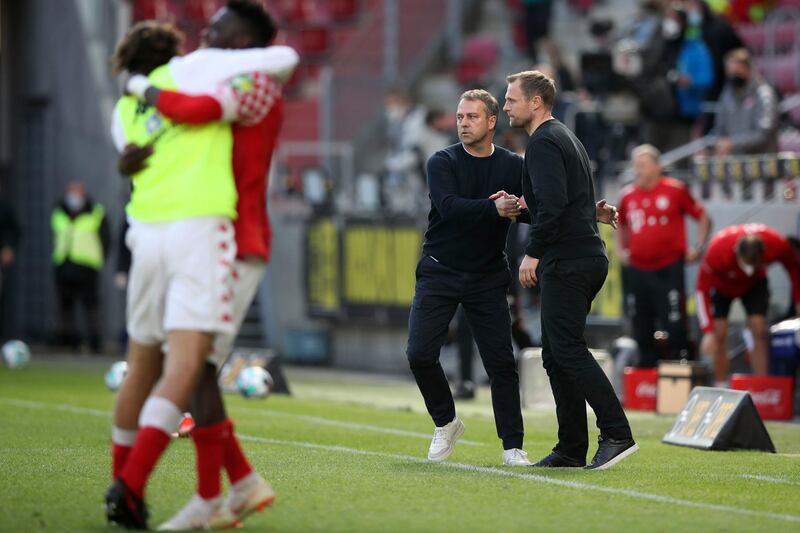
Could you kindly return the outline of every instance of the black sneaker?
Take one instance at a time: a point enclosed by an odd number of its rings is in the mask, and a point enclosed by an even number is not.
[[[571,458],[554,451],[552,451],[549,455],[532,465],[535,467],[564,468],[582,468],[586,465],[585,460],[581,461],[581,460]]]
[[[109,488],[105,496],[106,506],[106,515],[108,522],[113,522],[127,529],[148,529],[147,525],[148,513],[145,503],[142,499],[134,495],[121,479],[116,479]]]
[[[457,400],[474,399],[475,397],[475,384],[471,381],[462,381],[459,385],[452,397]]]
[[[584,468],[589,469],[593,469],[602,470],[610,468],[631,455],[636,452],[639,448],[633,439],[629,439],[619,440],[601,436],[598,439],[598,449],[594,457],[589,465]]]

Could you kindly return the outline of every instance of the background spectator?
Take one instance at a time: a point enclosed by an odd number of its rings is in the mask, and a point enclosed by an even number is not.
[[[101,341],[98,311],[98,278],[110,245],[110,233],[103,206],[91,199],[82,183],[74,181],[68,184],[63,198],[54,209],[51,216],[51,224],[53,235],[53,250],[52,259],[55,266],[55,279],[60,315],[59,342],[64,345],[75,349],[80,345],[80,336],[76,327],[74,309],[79,301],[85,311],[89,335],[89,345],[93,353],[100,353]]]
[[[737,49],[728,54],[725,64],[727,80],[720,98],[715,131],[718,135],[715,151],[716,155],[771,153],[778,151],[778,100],[774,89],[753,69],[749,52],[745,49]]]
[[[6,202],[5,199],[0,199],[0,341],[5,340],[5,313],[6,299],[8,292],[5,288],[11,273],[11,269],[16,260],[16,252],[19,240],[20,232],[19,225],[13,207]]]

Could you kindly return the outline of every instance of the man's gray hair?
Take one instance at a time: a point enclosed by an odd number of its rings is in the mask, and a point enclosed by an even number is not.
[[[650,144],[643,144],[634,148],[631,153],[631,160],[635,159],[641,155],[649,155],[656,163],[660,163],[661,152],[654,146]]]

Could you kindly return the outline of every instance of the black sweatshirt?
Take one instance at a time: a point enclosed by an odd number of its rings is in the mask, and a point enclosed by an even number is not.
[[[491,272],[509,267],[504,252],[510,220],[499,216],[493,200],[487,198],[499,190],[518,196],[522,193],[522,158],[507,150],[496,146],[491,156],[481,158],[470,155],[459,142],[435,153],[427,162],[427,179],[431,204],[423,249],[423,254],[430,256],[444,265],[458,271],[467,272]]]
[[[527,143],[523,176],[523,191],[531,216],[531,225],[526,255],[536,258],[570,259],[605,255],[605,248],[598,231],[596,216],[596,208],[590,162],[583,145],[565,125],[557,120],[553,119],[542,123],[533,133]]]

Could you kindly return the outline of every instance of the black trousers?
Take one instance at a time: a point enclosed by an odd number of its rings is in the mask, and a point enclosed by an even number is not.
[[[556,405],[558,424],[558,443],[553,450],[574,459],[584,460],[588,449],[588,434],[586,408],[586,401],[595,412],[601,435],[616,439],[631,439],[630,426],[610,382],[588,349],[584,336],[586,320],[592,301],[604,283],[608,270],[608,262],[603,256],[565,260],[548,260],[539,267],[538,277],[541,289],[542,359],[549,378]]]
[[[72,348],[76,348],[80,345],[81,337],[75,319],[76,306],[80,305],[84,308],[89,334],[90,349],[95,353],[99,352],[101,345],[98,289],[99,281],[99,273],[95,272],[83,273],[79,276],[65,275],[62,270],[57,269],[55,278],[59,309],[60,322],[59,331],[59,343]]]
[[[460,303],[463,307],[479,350],[480,355],[490,381],[493,407],[498,437],[502,440],[504,449],[521,448],[524,434],[520,403],[519,378],[511,344],[510,317],[506,294],[511,276],[507,269],[485,274],[459,272],[449,268],[424,255],[418,264],[416,274],[416,290],[409,318],[409,334],[407,354],[411,369],[435,425],[440,427],[452,421],[455,416],[455,406],[447,380],[439,362],[440,350],[446,339],[449,324]]]
[[[656,271],[647,271],[629,267],[626,278],[626,299],[627,313],[631,320],[632,332],[640,353],[639,366],[652,368],[656,366],[659,359],[678,359],[683,357],[690,358],[692,353],[688,332],[688,322],[685,299],[684,262],[681,260]],[[669,336],[666,346],[657,346],[654,336],[656,330],[666,331]]]
[[[456,341],[458,352],[460,375],[461,382],[473,382],[473,363],[474,353],[472,332],[465,312],[463,306],[458,309],[456,332]]]

